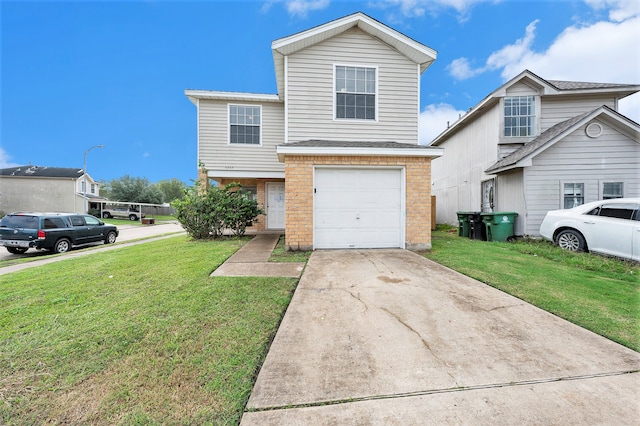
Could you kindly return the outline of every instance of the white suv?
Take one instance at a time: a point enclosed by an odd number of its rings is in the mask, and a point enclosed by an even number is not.
[[[127,218],[131,220],[131,221],[135,221],[140,219],[140,217],[145,217],[145,215],[134,209],[130,208],[120,207],[109,209],[104,209],[102,212],[102,218]]]

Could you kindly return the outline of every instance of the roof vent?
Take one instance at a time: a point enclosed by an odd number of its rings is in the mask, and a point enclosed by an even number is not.
[[[596,122],[591,122],[593,123],[588,124],[585,130],[586,135],[591,138],[596,138],[602,135],[603,131],[603,129],[602,125]]]

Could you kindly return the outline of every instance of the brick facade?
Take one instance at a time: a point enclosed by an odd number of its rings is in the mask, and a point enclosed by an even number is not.
[[[286,186],[285,190],[286,210],[286,245],[289,250],[311,250],[313,246],[313,168],[317,165],[348,166],[360,167],[373,166],[401,166],[405,168],[406,184],[406,207],[405,230],[406,248],[413,250],[422,250],[431,248],[431,158],[427,157],[346,156],[318,156],[286,155],[285,160],[285,176]]]

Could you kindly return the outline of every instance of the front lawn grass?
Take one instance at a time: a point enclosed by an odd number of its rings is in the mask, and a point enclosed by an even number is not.
[[[254,379],[298,281],[286,278],[245,278],[209,277],[210,273],[246,241],[235,239],[200,242],[179,236],[163,240],[53,263],[0,277],[0,424],[11,425],[36,424],[237,424],[252,388]]]
[[[432,251],[425,253],[426,257],[519,298],[592,331],[640,352],[640,264],[633,262],[610,258],[588,253],[570,253],[542,240],[520,240],[514,243],[486,242],[459,237],[456,229],[440,228],[432,234]]]

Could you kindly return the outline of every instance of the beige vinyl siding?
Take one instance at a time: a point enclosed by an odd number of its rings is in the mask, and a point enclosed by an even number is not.
[[[585,184],[585,203],[602,199],[601,182],[624,182],[624,197],[640,197],[640,144],[621,134],[600,120],[604,132],[600,137],[592,139],[585,136],[585,126],[580,127],[572,133],[534,158],[532,166],[525,169],[526,204],[528,208],[527,226],[525,233],[531,235],[539,235],[539,227],[547,211],[563,208],[562,197],[562,184],[574,182]]]
[[[257,102],[210,100],[200,99],[199,104],[199,130],[198,159],[203,163],[211,175],[215,175],[216,171],[235,172],[249,171],[254,172],[284,172],[284,165],[277,160],[276,146],[284,142],[284,108],[282,103],[276,102]],[[229,144],[228,104],[241,105],[262,105],[261,140],[261,145],[241,145]]]
[[[540,123],[542,132],[558,123],[605,105],[613,109],[615,108],[615,100],[610,96],[587,96],[583,95],[579,97],[561,96],[543,97],[541,106],[542,112]]]
[[[418,144],[418,121],[419,71],[417,65],[390,47],[358,29],[352,29],[342,34],[289,56],[287,62],[287,76],[288,142],[313,139],[330,140],[378,141],[392,141]],[[334,65],[377,67],[377,123],[370,120],[334,120]]]
[[[436,196],[436,223],[444,223],[457,224],[457,211],[481,211],[481,195],[480,186],[482,181],[491,178],[483,172],[497,161],[497,149],[496,144],[500,129],[496,124],[500,118],[500,108],[497,104],[461,130],[453,137],[439,146],[444,149],[444,155],[432,161],[432,194]]]

